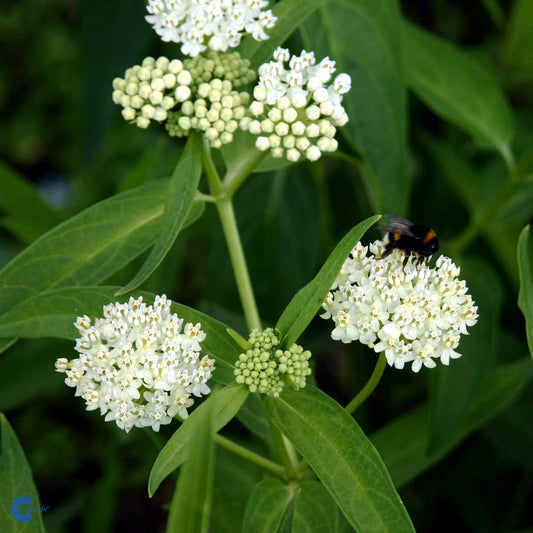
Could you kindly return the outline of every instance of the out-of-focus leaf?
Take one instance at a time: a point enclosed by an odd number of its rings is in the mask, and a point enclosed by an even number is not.
[[[0,209],[10,215],[2,219],[1,224],[18,237],[25,243],[30,243],[41,235],[61,222],[64,217],[47,203],[31,183],[4,163],[0,162]]]
[[[113,526],[114,519],[120,487],[119,463],[116,450],[107,450],[105,468],[103,474],[94,486],[91,487],[86,504],[83,509],[83,524],[81,529],[82,533],[111,533],[115,530]]]
[[[3,533],[17,533],[22,530],[30,532],[45,532],[41,512],[29,511],[29,507],[40,508],[39,496],[33,478],[31,470],[19,441],[4,415],[0,413],[0,477],[1,481],[0,486],[0,528]],[[28,496],[31,500],[20,504],[13,501],[22,496]],[[12,512],[18,512],[25,522],[18,523],[13,516]]]
[[[355,245],[372,225],[382,216],[376,215],[361,222],[349,231],[337,245],[313,280],[303,287],[291,300],[277,322],[276,327],[282,334],[282,342],[287,346],[291,346],[298,338],[319,310],[327,294],[337,277],[344,262]]]
[[[343,102],[350,120],[345,127],[346,132],[364,155],[362,167],[375,211],[404,213],[407,209],[411,179],[408,172],[407,125],[407,105],[404,70],[402,58],[402,30],[398,4],[395,0],[331,0],[305,23],[303,35],[306,48],[315,51],[319,59],[327,55],[336,61],[337,72],[347,72],[352,78],[352,88],[344,97]]]
[[[484,6],[494,23],[497,27],[501,27],[504,22],[504,13],[502,8],[498,0],[481,0],[481,2]]]
[[[126,293],[141,285],[159,265],[170,249],[182,228],[186,226],[186,222],[193,210],[194,200],[202,170],[202,147],[199,135],[191,135],[171,178],[165,196],[164,210],[157,239],[148,257],[135,277],[126,286],[119,290],[118,294]]]
[[[262,64],[272,60],[272,54],[277,47],[283,44],[286,39],[301,25],[310,14],[327,1],[325,0],[282,0],[275,4],[272,11],[278,18],[274,28],[266,30],[270,37],[267,41],[257,41],[250,35],[244,39],[240,47],[240,52],[242,56],[250,60],[252,68],[257,68]]]
[[[510,75],[517,78],[517,80],[526,82],[533,79],[533,55],[529,52],[533,38],[533,0],[515,0],[507,29],[503,56]]]
[[[183,423],[161,450],[152,468],[148,484],[148,490],[151,497],[153,495],[163,480],[186,460],[190,452],[192,436],[198,431],[198,426],[202,423],[203,417],[202,412],[212,408],[214,414],[213,431],[217,432],[225,426],[237,413],[249,394],[247,388],[241,385],[232,384],[214,393],[196,409],[192,413]]]
[[[250,463],[243,468],[242,458],[218,446],[217,451],[217,458],[214,493],[212,510],[211,527],[213,533],[233,533],[242,531],[244,516],[247,502],[254,487],[263,476],[263,470]]]
[[[65,351],[65,341],[54,339],[41,339],[37,341],[20,341],[15,350],[10,350],[0,358],[0,375],[3,383],[0,389],[0,411],[6,412],[26,404],[38,397],[40,402],[50,396],[54,396],[56,392],[66,389],[61,378],[54,370],[54,363],[57,358],[63,356],[74,349],[71,344]],[[21,369],[31,369],[31,371],[21,371]]]
[[[249,498],[245,513],[242,533],[270,533],[277,532],[282,522],[292,497],[289,487],[279,480],[271,478],[267,478],[259,482],[254,488]]]
[[[296,502],[294,512],[292,528],[292,533],[338,533],[338,512],[337,507],[330,495],[326,490],[319,482],[312,480],[305,480],[296,495]]]
[[[74,339],[79,335],[73,324],[79,315],[101,316],[103,306],[113,301],[127,301],[129,296],[114,297],[118,286],[103,287],[68,287],[46,292],[16,306],[10,311],[0,316],[0,336],[11,336],[25,338],[34,338],[50,336],[69,339]],[[187,322],[195,323],[200,322],[207,338],[202,342],[202,348],[217,361],[213,378],[217,381],[225,384],[233,381],[234,362],[242,350],[227,333],[227,326],[200,312],[181,304],[173,303],[171,309]],[[142,295],[146,301],[153,302],[155,295],[137,290],[136,295]]]
[[[531,235],[531,226],[527,225],[523,230],[519,238],[518,245],[518,260],[520,280],[520,288],[518,304],[525,318],[526,324],[526,332],[530,354],[533,358],[533,239]]]
[[[30,296],[52,289],[74,285],[88,285],[100,283],[149,247],[158,237],[164,200],[169,180],[157,180],[136,189],[107,199],[94,205],[56,227],[41,237],[7,264],[0,272],[0,314]],[[187,224],[192,223],[201,213],[203,206],[199,204],[189,212]]]
[[[503,291],[499,277],[489,264],[481,260],[470,260],[461,265],[461,273],[478,308],[479,318],[477,324],[469,328],[469,335],[462,337],[457,351],[463,355],[459,360],[452,360],[449,367],[439,366],[431,371],[429,397],[430,421],[428,440],[429,454],[441,447],[445,447],[448,440],[454,438],[454,430],[467,415],[468,407],[480,389],[483,380],[491,367],[499,336],[499,319],[503,298]]]
[[[335,401],[318,389],[308,386],[304,390],[283,392],[279,398],[266,397],[265,406],[267,415],[289,439],[309,464],[356,531],[389,532],[399,533],[405,531],[413,532],[414,528],[402,502],[393,485],[390,476],[377,451],[351,416]]]
[[[405,64],[407,81],[411,89],[434,111],[445,119],[464,129],[477,140],[496,149],[508,160],[511,156],[510,148],[513,132],[510,108],[503,92],[490,72],[452,44],[406,21],[403,28],[405,51]]]
[[[445,448],[440,448],[430,455],[426,454],[428,410],[426,405],[421,406],[389,423],[371,435],[371,439],[382,457],[397,488],[407,483],[439,461],[468,436],[505,408],[522,390],[531,377],[533,369],[530,358],[524,358],[514,363],[502,366],[487,376],[479,393],[470,406],[466,417],[454,433],[453,439],[449,440]]]
[[[166,533],[207,533],[209,526],[215,468],[215,448],[213,439],[215,422],[215,412],[216,406],[211,402],[204,402],[203,409],[198,412],[197,417],[198,422],[194,432],[191,434],[189,452],[181,472],[171,505]]]
[[[136,62],[142,49],[153,34],[151,29],[144,19],[146,12],[144,4],[140,2],[133,3],[129,0],[115,0],[111,2],[104,0],[82,0],[81,5],[81,32],[83,95],[84,99],[83,112],[83,122],[84,158],[86,163],[90,163],[98,152],[104,139],[107,127],[114,110],[118,116],[121,110],[114,105],[110,96],[112,89],[112,81],[115,77],[124,75],[124,71]]]

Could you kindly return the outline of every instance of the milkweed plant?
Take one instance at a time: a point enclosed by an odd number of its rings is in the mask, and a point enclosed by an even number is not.
[[[3,315],[0,319],[0,335],[7,339],[54,336],[76,340],[69,351],[56,354],[55,368],[74,397],[68,411],[87,409],[94,425],[109,423],[127,439],[137,432],[152,434],[154,462],[146,482],[152,498],[163,482],[175,492],[168,502],[167,532],[219,532],[225,493],[213,492],[215,465],[230,453],[241,460],[233,465],[258,472],[240,522],[224,531],[269,532],[337,532],[340,521],[360,532],[414,532],[413,523],[397,489],[433,461],[439,453],[473,430],[470,389],[477,392],[484,382],[467,382],[490,355],[486,345],[494,312],[485,291],[491,282],[479,264],[463,263],[465,250],[488,225],[498,205],[488,202],[457,239],[444,239],[444,247],[433,256],[408,255],[402,234],[379,233],[388,213],[408,215],[406,199],[411,182],[403,151],[405,121],[403,115],[389,110],[406,96],[394,86],[403,75],[399,36],[384,30],[387,18],[400,18],[394,7],[388,14],[368,2],[322,6],[315,1],[284,0],[271,6],[267,0],[148,0],[145,20],[164,44],[165,55],[143,57],[117,74],[108,87],[114,110],[139,135],[166,137],[173,147],[175,169],[170,178],[153,181],[109,199],[54,227],[8,263],[0,274]],[[254,293],[260,277],[250,271],[234,207],[243,187],[261,172],[303,173],[305,180],[324,179],[327,172],[340,173],[337,179],[353,180],[338,162],[350,162],[361,173],[354,194],[369,198],[368,219],[360,219],[354,202],[352,228],[330,248],[321,268],[294,294],[282,294],[288,303],[274,323],[263,319]],[[239,295],[243,320],[187,306],[180,293],[165,295],[152,284],[153,293],[138,289],[159,268],[168,277],[175,276],[165,260],[176,240],[208,210],[217,219],[233,272],[224,283]],[[484,133],[481,116],[455,115],[452,90],[444,102],[425,81],[442,47],[448,51],[447,61],[468,61],[457,51],[409,23],[403,23],[409,86],[434,111],[490,146],[492,132]],[[373,399],[408,382],[424,382],[430,380],[429,426],[415,425],[396,440],[394,425],[371,439],[358,423]],[[353,397],[322,390],[314,369],[338,351],[363,362],[344,378]],[[532,291],[529,229],[520,238],[521,307],[531,329]],[[377,43],[370,33],[364,50],[351,43],[351,18],[359,18],[361,8],[384,36]],[[507,142],[496,142],[512,177],[499,194],[510,196],[522,177]],[[109,277],[145,250],[150,250],[129,280],[117,286],[105,283]],[[394,449],[408,449],[412,442],[419,455],[404,478],[395,465]],[[321,15],[342,35],[328,47],[324,40]],[[382,100],[382,113],[371,120],[366,105],[374,90]],[[461,413],[447,414],[447,402],[454,402],[454,379]],[[399,140],[391,152],[379,141],[385,135]],[[386,61],[371,55],[381,46],[387,47]],[[331,203],[341,202],[347,190],[331,193]],[[261,263],[268,265],[275,258],[265,250]],[[56,259],[41,275],[46,255]],[[413,185],[424,193],[426,176]],[[288,198],[287,209],[306,198]],[[273,294],[282,289],[274,284],[268,290]]]

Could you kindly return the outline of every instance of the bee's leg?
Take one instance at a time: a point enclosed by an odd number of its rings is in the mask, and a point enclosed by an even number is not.
[[[378,258],[375,259],[383,259],[389,256],[392,252],[394,248],[394,243],[391,241],[389,241],[386,245],[383,254]]]
[[[419,255],[417,259],[417,268],[425,262],[427,262],[428,257],[429,256]]]
[[[405,253],[405,257],[403,263],[402,270],[405,271],[405,268],[408,262],[411,255],[411,253],[410,251],[406,251]]]

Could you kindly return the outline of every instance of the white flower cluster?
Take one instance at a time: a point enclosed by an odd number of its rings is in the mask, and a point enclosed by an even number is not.
[[[132,121],[140,128],[147,128],[152,120],[163,123],[168,117],[168,112],[178,104],[190,98],[192,77],[190,72],[184,68],[183,63],[179,60],[175,59],[171,61],[165,57],[159,57],[157,60],[151,57],[146,57],[140,65],[136,65],[126,70],[124,78],[114,78],[113,83],[113,92],[112,96],[114,103],[123,106],[122,114],[125,120]]]
[[[63,357],[56,361],[56,371],[66,373],[65,384],[76,389],[75,395],[83,398],[89,411],[99,409],[106,421],[114,420],[118,427],[128,432],[132,427],[151,427],[157,432],[161,426],[170,423],[175,414],[186,419],[188,410],[194,403],[191,395],[199,397],[210,392],[207,382],[210,378],[214,367],[214,361],[207,356],[200,358],[201,343],[207,335],[201,329],[201,324],[186,323],[182,332],[183,320],[170,311],[171,302],[164,295],[157,296],[153,305],[146,305],[140,297],[124,304],[114,303],[103,307],[104,318],[96,318],[93,325],[87,316],[78,317],[75,325],[81,335],[75,343],[79,357],[70,361]]]
[[[300,56],[290,56],[288,49],[278,48],[274,53],[274,60],[261,66],[259,70],[259,81],[253,93],[255,99],[250,106],[250,112],[255,118],[245,117],[240,124],[242,129],[259,136],[256,141],[256,147],[262,151],[270,150],[272,156],[278,158],[285,156],[289,161],[297,161],[302,155],[312,161],[318,160],[323,152],[334,152],[339,145],[335,139],[336,127],[345,125],[349,120],[342,103],[342,97],[351,89],[351,77],[346,74],[338,74],[330,84],[335,68],[335,62],[326,57],[318,65],[313,52],[302,51]]]
[[[368,247],[357,244],[344,264],[338,277],[323,305],[325,312],[320,316],[325,319],[332,318],[335,324],[331,338],[347,343],[358,340],[378,352],[384,351],[389,365],[401,369],[407,363],[412,363],[411,369],[417,373],[423,365],[429,368],[436,367],[435,359],[439,359],[446,366],[451,359],[459,358],[461,354],[456,351],[462,334],[467,334],[467,328],[477,323],[477,308],[468,292],[465,281],[457,279],[461,270],[447,257],[439,257],[434,268],[423,264],[418,266],[411,261],[403,268],[404,253],[396,249],[386,258],[380,258],[385,249],[384,241],[376,241]],[[373,255],[366,255],[369,250]]]
[[[218,148],[233,141],[233,134],[238,128],[239,120],[243,118],[246,112],[246,105],[249,101],[249,94],[245,92],[238,93],[232,89],[232,85],[230,81],[214,78],[209,83],[205,82],[200,84],[196,93],[196,99],[184,102],[179,112],[170,112],[166,127],[169,135],[179,137],[188,135],[191,130],[201,130],[213,148]]]
[[[268,328],[263,331],[256,329],[252,330],[248,341],[252,347],[244,353],[241,353],[235,364],[236,368],[234,372],[236,378],[236,382],[245,384],[251,391],[278,397],[287,382],[297,389],[305,388],[306,382],[306,377],[312,373],[308,361],[311,356],[311,352],[296,344],[285,350],[278,349],[279,339],[272,328]]]
[[[264,10],[268,5],[268,1],[264,0],[148,0],[147,10],[149,14],[146,19],[154,28],[163,41],[182,42],[181,50],[185,55],[196,56],[208,48],[218,51],[226,51],[229,47],[234,48],[240,44],[242,36],[246,33],[251,34],[255,40],[264,40],[269,38],[264,29],[273,27],[277,19],[270,10]]]

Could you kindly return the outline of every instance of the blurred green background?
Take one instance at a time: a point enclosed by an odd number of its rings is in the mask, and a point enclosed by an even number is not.
[[[178,48],[161,43],[144,20],[144,2],[129,0],[20,0],[4,6],[0,22],[0,101],[3,123],[0,132],[0,156],[4,164],[33,182],[56,210],[59,221],[105,198],[172,172],[182,146],[155,128],[144,131],[127,124],[111,101],[111,80],[147,55],[175,54]],[[43,504],[51,506],[44,517],[48,532],[163,531],[174,482],[168,479],[152,500],[147,497],[146,482],[159,445],[173,432],[166,426],[156,438],[136,428],[128,436],[93,412],[88,414],[52,368],[56,357],[73,355],[72,342],[44,339],[19,342],[0,356],[0,411],[6,413],[28,457]],[[292,295],[313,276],[319,266],[345,230],[373,213],[358,168],[336,158],[324,158],[314,165],[303,163],[280,171],[253,175],[236,197],[236,211],[263,320],[273,324]],[[533,492],[531,391],[527,390],[435,465],[401,487],[400,493],[418,531],[522,532],[533,525],[528,513]],[[516,131],[513,146],[517,160],[530,173],[533,161],[533,2],[518,2],[531,17],[513,16],[514,2],[497,0],[405,0],[400,5],[406,17],[458,45],[493,72],[512,104]],[[435,229],[446,247],[468,224],[468,210],[461,197],[461,180],[483,185],[487,196],[507,178],[502,157],[477,146],[465,133],[439,119],[411,93],[409,114],[410,172],[414,178],[409,211],[401,214]],[[471,275],[474,298],[489,299],[493,315],[484,334],[494,337],[493,349],[479,355],[491,359],[491,366],[513,362],[527,354],[523,318],[516,305],[518,283],[516,243],[520,229],[533,215],[533,185],[524,185],[499,212],[498,219],[455,260]],[[182,234],[165,260],[143,288],[205,311],[242,332],[245,328],[222,235],[214,208],[208,206],[202,219]],[[301,343],[313,352],[318,385],[344,405],[366,383],[376,356],[356,343],[343,347],[329,339],[330,324],[316,319]],[[388,370],[377,392],[357,414],[358,421],[368,435],[427,399],[431,372],[413,373]],[[242,515],[247,495],[260,474],[241,465],[238,479],[228,466],[241,462],[222,450],[218,453],[215,504],[236,517]],[[38,236],[13,222],[8,208],[0,202],[0,267]],[[143,255],[108,282],[124,285],[142,264]],[[262,449],[236,420],[229,426],[234,436]],[[529,25],[529,38],[516,42],[516,24]],[[213,522],[213,531],[231,531],[230,522]],[[216,499],[232,486],[232,502]]]

